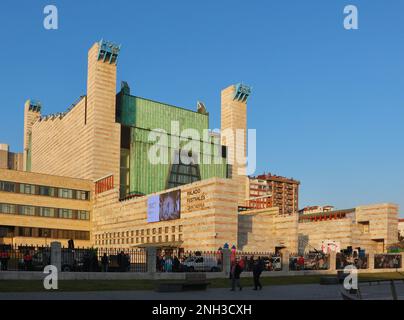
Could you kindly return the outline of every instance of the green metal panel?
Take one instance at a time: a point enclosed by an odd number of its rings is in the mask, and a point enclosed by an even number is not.
[[[161,129],[170,135],[171,129],[172,121],[178,121],[180,132],[185,129],[194,129],[198,131],[201,139],[203,138],[203,130],[208,129],[209,123],[209,116],[178,107],[138,97],[126,95],[121,92],[117,98],[117,119],[122,125],[131,126],[130,176],[130,191],[148,194],[165,190],[170,168],[170,164],[151,164],[148,158],[149,150],[153,143],[148,141],[150,130]],[[214,177],[220,177],[225,178],[227,173],[227,167],[225,161],[220,154],[221,164],[214,164],[213,156],[211,156],[211,164],[200,164],[200,171],[202,180]],[[203,150],[203,142],[199,141],[200,145],[201,157]],[[169,145],[168,150],[170,155],[174,152]],[[180,147],[189,142],[187,141],[180,143]]]

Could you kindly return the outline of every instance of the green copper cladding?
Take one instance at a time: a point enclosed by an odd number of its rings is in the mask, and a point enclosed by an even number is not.
[[[169,155],[173,154],[176,150],[172,149],[170,143],[172,138],[171,133],[172,120],[179,122],[179,130],[180,134],[184,129],[193,129],[198,131],[201,140],[197,140],[200,145],[200,157],[204,158],[204,145],[211,150],[208,156],[211,160],[210,163],[205,164],[200,161],[199,167],[202,180],[214,177],[226,178],[228,170],[225,158],[222,157],[222,148],[219,141],[213,141],[212,137],[208,138],[207,142],[203,142],[203,135],[209,128],[209,118],[208,114],[203,114],[186,109],[130,95],[129,96],[127,84],[117,96],[117,121],[123,126],[130,127],[129,176],[129,187],[130,193],[135,193],[148,194],[161,191],[166,189],[171,163],[167,164],[151,164],[148,157],[150,147],[155,143],[149,141],[150,130],[161,129],[168,133],[169,137],[168,145]],[[213,147],[218,148],[218,157],[215,159],[213,155]],[[185,144],[189,143],[189,141],[184,141],[180,143],[180,148]]]

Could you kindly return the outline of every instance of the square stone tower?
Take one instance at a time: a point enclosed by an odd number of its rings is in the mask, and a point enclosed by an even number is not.
[[[225,89],[221,93],[221,135],[222,145],[228,146],[228,160],[232,167],[232,179],[237,181],[238,187],[238,202],[239,206],[245,206],[247,193],[246,189],[247,185],[246,168],[247,142],[247,101],[251,91],[250,87],[242,84],[235,85],[232,85]]]
[[[88,65],[87,94],[81,97],[65,112],[41,117],[39,111],[32,108],[31,104],[26,104],[24,136],[24,141],[26,170],[34,172],[94,180],[110,175],[114,175],[114,186],[119,186],[120,156],[120,124],[116,122],[116,93],[117,61],[120,47],[105,41],[100,41],[92,46],[88,53]]]

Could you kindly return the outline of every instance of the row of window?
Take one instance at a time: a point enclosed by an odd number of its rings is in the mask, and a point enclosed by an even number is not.
[[[27,194],[32,195],[36,195],[54,197],[67,199],[84,200],[90,200],[90,192],[88,191],[76,190],[64,188],[60,188],[20,183],[4,181],[0,181],[0,191],[7,192]]]
[[[177,240],[182,242],[183,238],[182,234],[178,234],[177,238],[174,234],[171,237],[171,239],[169,235],[162,236],[162,235],[158,236],[142,237],[131,238],[121,239],[111,239],[95,240],[95,244],[97,245],[101,245],[130,244],[135,244],[156,243],[162,243],[163,241],[168,242],[171,240],[173,243]]]
[[[8,231],[1,235],[3,236],[10,237],[24,237],[45,238],[75,240],[90,240],[90,232],[86,231],[69,230],[53,229],[42,228],[20,227],[1,227],[0,225],[0,229],[4,229]]]
[[[121,238],[127,238],[131,237],[133,238],[136,234],[136,237],[147,235],[151,235],[162,234],[163,232],[167,234],[171,229],[171,233],[175,233],[177,231],[181,233],[183,229],[183,228],[182,224],[178,226],[164,227],[148,229],[144,229],[133,231],[119,232],[96,234],[95,237],[96,240],[106,239]]]
[[[90,215],[88,211],[67,209],[61,209],[53,208],[22,205],[8,204],[0,203],[0,213],[7,214],[14,214],[28,216],[33,216],[53,218],[69,219],[80,220],[90,220]]]

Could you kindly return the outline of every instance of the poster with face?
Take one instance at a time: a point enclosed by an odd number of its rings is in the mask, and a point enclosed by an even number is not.
[[[180,190],[176,190],[165,194],[160,195],[160,210],[159,215],[160,221],[165,221],[179,219],[180,217],[180,197],[181,193]]]

